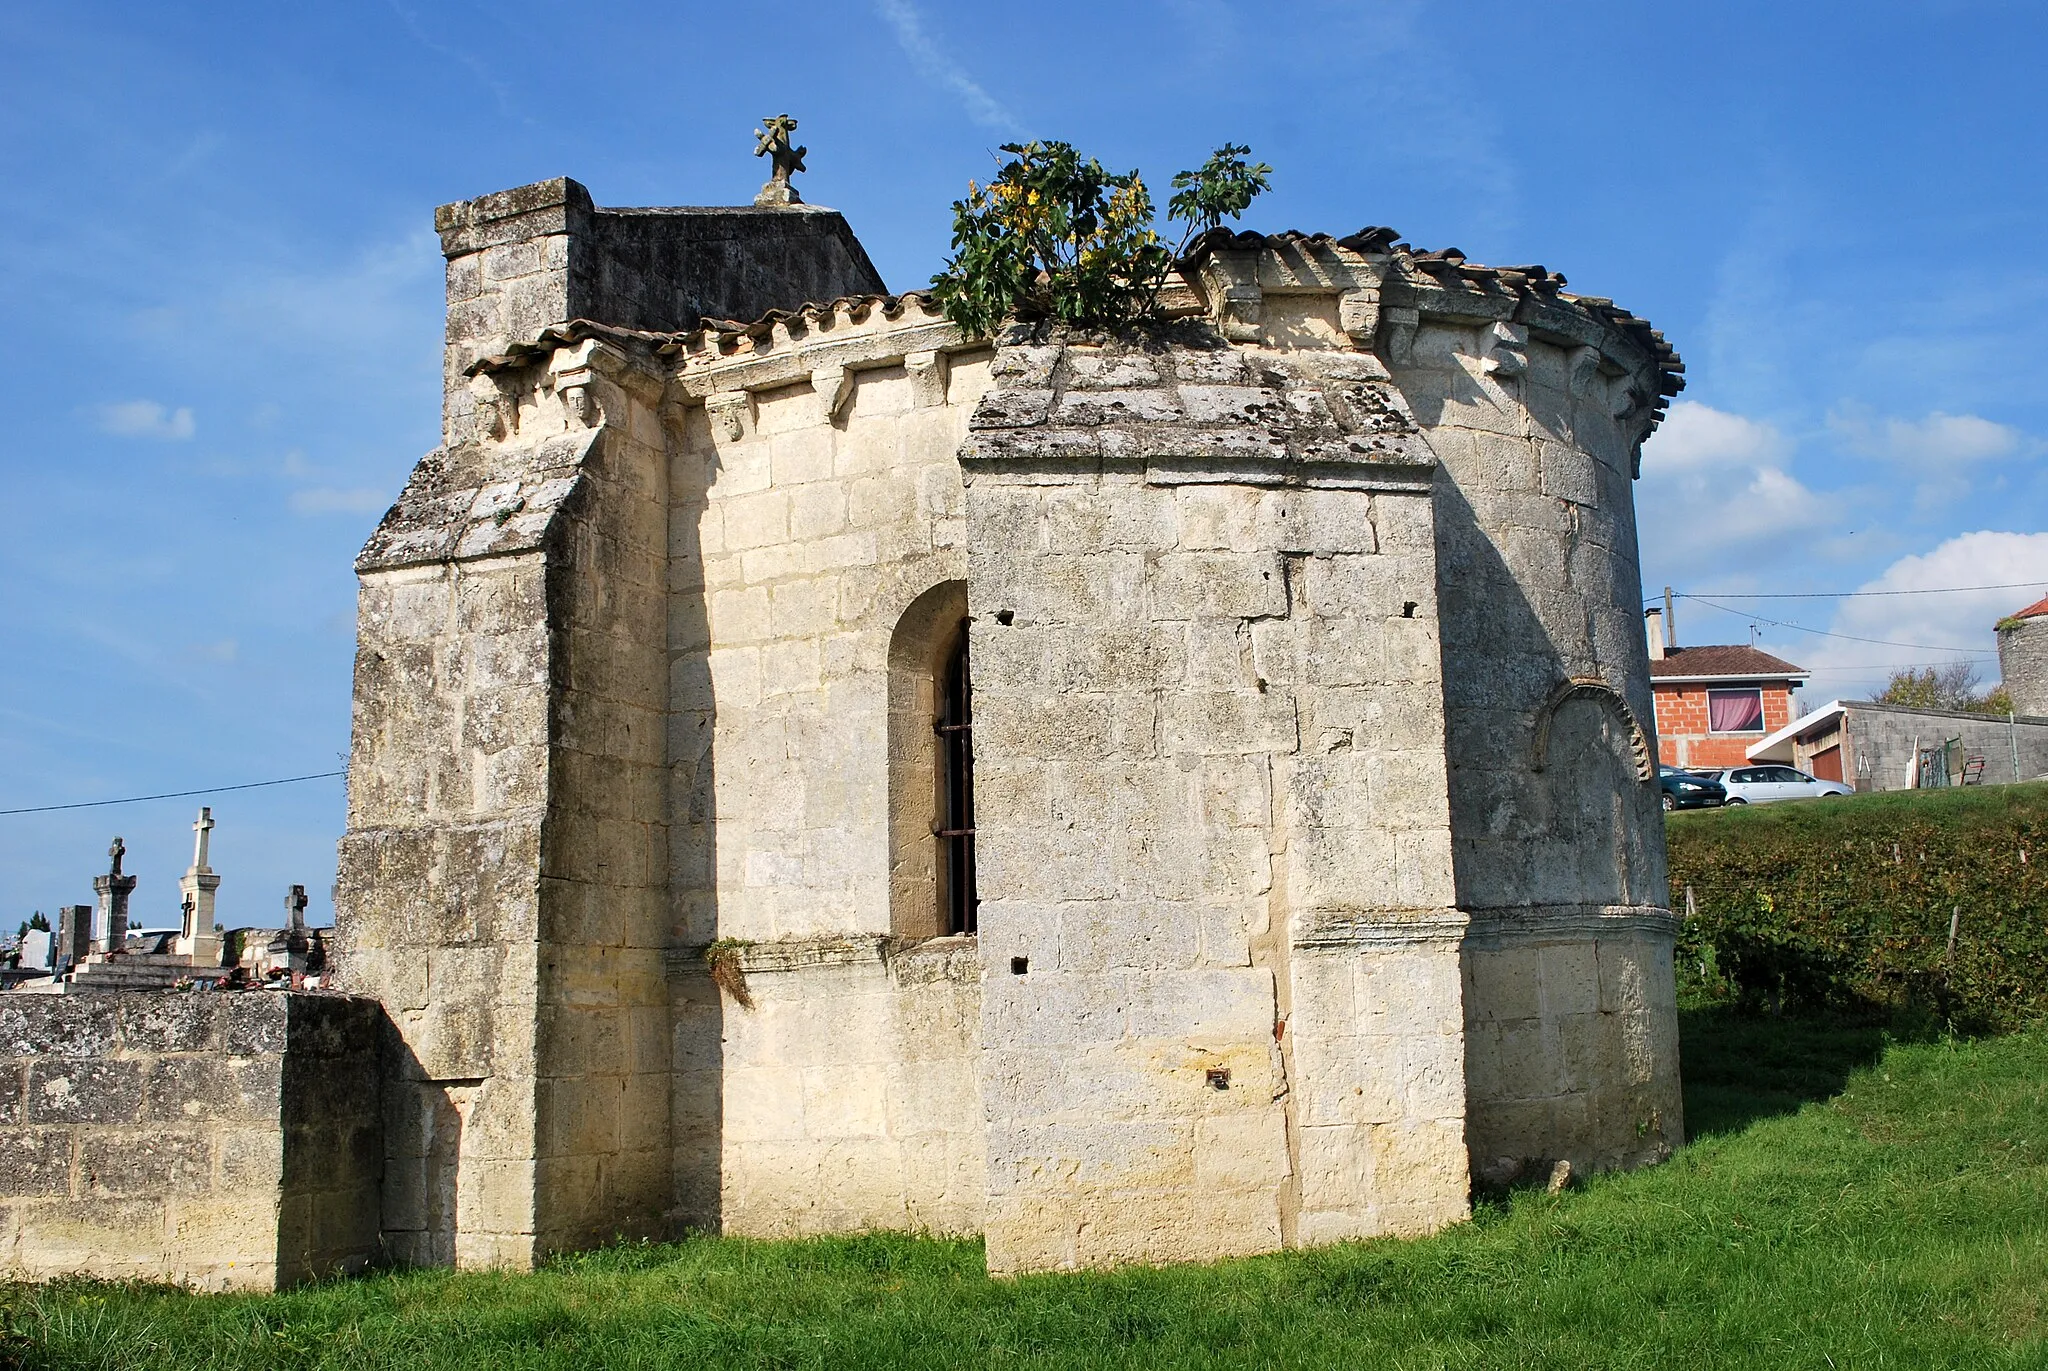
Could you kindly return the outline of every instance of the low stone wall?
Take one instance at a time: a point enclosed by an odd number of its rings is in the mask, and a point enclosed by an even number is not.
[[[373,1001],[323,994],[121,992],[59,996],[0,995],[0,1271],[34,1280],[79,1272],[109,1278],[167,1279],[208,1289],[264,1289],[366,1265],[378,1251],[381,1136],[378,1062],[381,1009]]]

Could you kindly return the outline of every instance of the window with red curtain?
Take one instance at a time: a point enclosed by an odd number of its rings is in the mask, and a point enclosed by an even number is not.
[[[1732,733],[1763,732],[1764,726],[1760,688],[1708,690],[1709,731],[1713,733]]]

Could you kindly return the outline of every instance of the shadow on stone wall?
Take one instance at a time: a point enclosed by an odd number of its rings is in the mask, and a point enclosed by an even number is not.
[[[709,655],[710,627],[700,529],[719,462],[703,410],[692,412],[687,442],[672,442],[669,491],[669,732],[668,736],[669,896],[672,918],[668,956],[673,1091],[670,1123],[674,1159],[674,1206],[667,1218],[669,1231],[719,1231],[722,1221],[724,1034],[725,1000],[708,973],[704,950],[718,938],[716,819],[715,699]]]
[[[1533,748],[1539,712],[1573,668],[1448,471],[1439,473],[1435,494],[1441,638],[1455,883],[1460,907],[1482,909],[1534,904],[1662,904],[1659,865],[1647,849],[1645,825],[1655,802],[1640,795],[1630,737],[1619,713],[1587,695],[1564,700],[1551,723],[1544,769],[1535,770]]]

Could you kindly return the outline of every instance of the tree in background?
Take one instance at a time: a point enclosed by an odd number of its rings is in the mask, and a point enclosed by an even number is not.
[[[1267,189],[1271,167],[1245,161],[1250,148],[1226,143],[1200,169],[1176,174],[1167,218],[1187,226],[1176,248],[1167,249],[1154,225],[1154,204],[1138,171],[1115,176],[1066,142],[1035,142],[1002,145],[1011,158],[986,187],[970,182],[968,197],[954,203],[953,256],[932,280],[932,295],[947,317],[969,335],[988,336],[1011,320],[1034,324],[1056,322],[1082,328],[1114,329],[1154,315],[1160,290],[1175,262],[1199,234],[1240,216],[1255,196]]]
[[[1994,714],[2011,713],[2011,697],[2002,685],[1987,691],[1979,691],[1980,673],[1976,664],[1963,658],[1939,668],[1901,669],[1893,672],[1884,691],[1875,697],[1875,702],[1908,707]]]

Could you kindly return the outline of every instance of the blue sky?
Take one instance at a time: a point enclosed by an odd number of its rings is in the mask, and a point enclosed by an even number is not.
[[[1661,326],[1687,359],[1692,389],[1647,453],[1639,489],[1646,587],[1719,597],[1735,614],[1681,601],[1681,641],[1758,641],[1818,671],[1812,703],[1882,680],[1884,666],[1990,650],[1990,621],[2041,592],[1749,602],[1740,593],[2048,582],[2048,417],[2037,336],[2048,305],[2042,87],[2048,7],[2020,3],[1422,4],[1169,0],[997,7],[908,0],[750,5],[393,0],[342,5],[74,4],[0,4],[0,306],[14,326],[0,385],[8,422],[0,469],[8,516],[0,549],[0,810],[332,771],[347,747],[355,552],[437,430],[441,265],[430,222],[435,204],[568,173],[607,205],[745,203],[764,176],[750,134],[761,116],[788,110],[811,151],[804,195],[844,210],[893,288],[920,285],[944,253],[949,203],[1011,137],[1064,137],[1158,187],[1223,140],[1248,141],[1276,174],[1250,225],[1344,232],[1372,222],[1491,263],[1543,263]],[[111,834],[127,837],[144,921],[168,922],[197,799],[0,818],[0,919],[85,900]],[[327,915],[342,791],[330,780],[215,796],[223,920],[274,923],[292,881]]]

